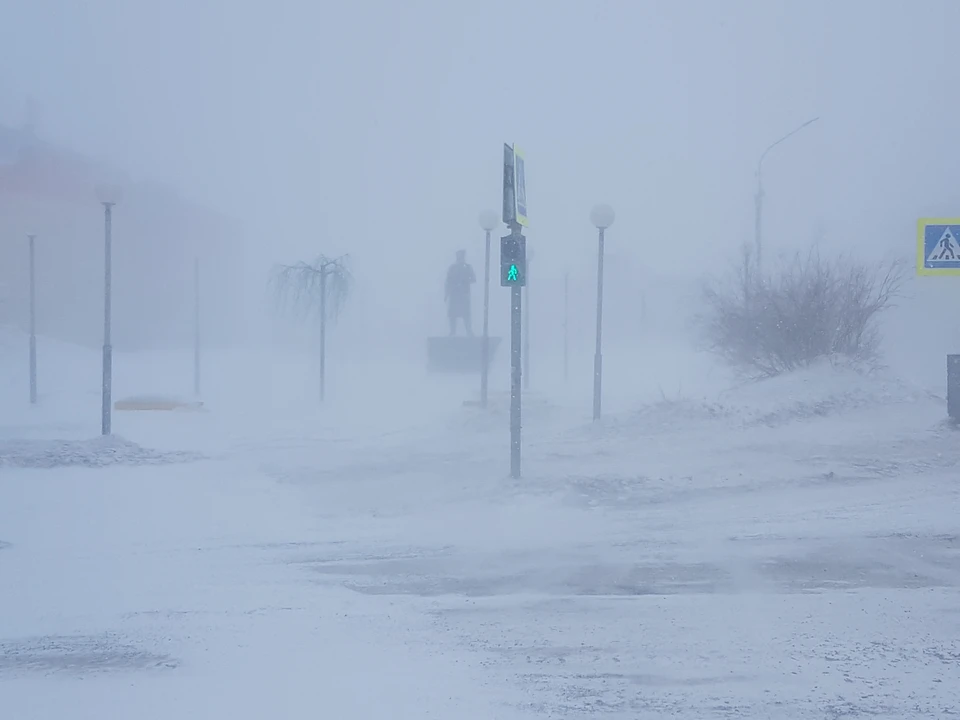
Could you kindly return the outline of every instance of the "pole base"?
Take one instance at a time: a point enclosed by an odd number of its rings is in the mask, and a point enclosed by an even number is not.
[[[949,418],[955,422],[960,422],[960,354],[952,354],[947,356],[947,410]]]
[[[596,421],[601,418],[602,392],[602,355],[596,354],[594,360],[594,384],[593,407],[593,420]]]

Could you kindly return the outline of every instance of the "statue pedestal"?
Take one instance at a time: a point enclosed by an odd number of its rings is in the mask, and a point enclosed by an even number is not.
[[[427,343],[429,372],[474,373],[479,373],[482,368],[482,348],[483,340],[482,336],[446,336],[428,338]],[[488,353],[488,368],[500,343],[501,337],[488,337],[489,344]]]

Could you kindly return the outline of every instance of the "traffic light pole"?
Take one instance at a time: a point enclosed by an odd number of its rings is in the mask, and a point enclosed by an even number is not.
[[[510,235],[501,238],[501,285],[511,289],[511,399],[510,422],[511,450],[511,478],[521,478],[521,404],[524,348],[522,344],[523,334],[522,291],[526,281],[526,260],[525,239],[521,232],[521,226],[515,222],[509,223],[511,230]]]
[[[525,283],[526,300],[523,317],[523,389],[528,391],[530,383],[530,315],[529,284],[528,279],[531,256],[528,254],[526,260],[526,269],[527,277]]]
[[[511,477],[517,479],[521,476],[521,354],[521,322],[522,288],[518,285],[513,285],[511,289],[511,409],[510,417],[511,443]]]
[[[511,445],[511,477],[518,480],[521,476],[521,437],[522,355],[522,289],[526,282],[527,265],[526,248],[526,239],[522,234],[522,225],[526,216],[525,185],[523,172],[517,173],[515,148],[504,144],[503,210],[503,221],[510,229],[510,235],[501,238],[501,286],[511,287],[511,402],[510,423]],[[522,218],[518,198],[523,199]]]

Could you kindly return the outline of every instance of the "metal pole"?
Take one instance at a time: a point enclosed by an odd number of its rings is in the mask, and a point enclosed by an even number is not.
[[[37,404],[37,365],[35,291],[35,235],[29,235],[29,273],[30,293],[29,362],[30,404]]]
[[[481,386],[480,391],[482,408],[486,408],[488,404],[489,336],[488,332],[490,276],[491,230],[485,230],[485,259],[484,292],[483,327],[481,363]]]
[[[104,202],[105,216],[105,264],[104,287],[104,330],[102,372],[102,406],[101,410],[102,432],[104,436],[111,434],[112,378],[111,304],[112,300],[112,209],[114,202]]]
[[[511,477],[517,479],[521,476],[521,338],[521,286],[511,286],[511,354],[512,358],[511,383],[511,411],[510,415],[511,441]]]
[[[200,317],[200,266],[199,257],[195,257],[194,268],[194,380],[194,395],[199,397],[201,390],[200,380],[201,372],[201,361],[200,346],[201,340]]]
[[[757,171],[757,191],[755,199],[755,224],[756,264],[758,273],[761,267],[762,257],[762,200],[763,196],[762,177],[762,164],[767,154],[774,148],[806,127],[818,120],[819,116],[811,119],[802,124],[767,147],[762,153],[758,162]]]
[[[524,305],[523,324],[523,386],[524,390],[528,390],[530,381],[530,369],[529,365],[530,357],[529,347],[530,337],[530,312],[529,289],[529,279],[530,275],[529,271],[532,259],[530,254],[527,255],[525,287],[522,289],[526,297],[526,301]]]
[[[325,375],[326,317],[327,313],[326,308],[327,294],[326,290],[327,272],[327,268],[324,264],[321,268],[320,284],[321,290],[320,313],[321,313],[320,326],[320,398],[321,402],[325,402]]]
[[[568,371],[569,367],[568,358],[568,333],[569,311],[569,303],[568,299],[569,291],[569,271],[564,274],[564,304],[563,337],[563,365],[564,381],[568,381]]]
[[[600,227],[599,232],[598,259],[597,306],[596,331],[596,342],[594,364],[593,421],[599,420],[601,416],[602,363],[602,355],[601,351],[602,341],[602,313],[603,291],[604,233],[604,229]]]
[[[761,173],[761,169],[758,165],[757,180],[758,183],[755,198],[755,240],[756,262],[756,267],[759,272],[762,265],[762,205],[763,193]]]

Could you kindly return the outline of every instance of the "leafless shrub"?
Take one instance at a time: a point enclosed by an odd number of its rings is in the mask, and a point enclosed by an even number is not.
[[[808,365],[817,359],[839,355],[859,361],[876,359],[880,338],[877,322],[880,314],[891,307],[900,294],[904,277],[904,265],[898,261],[871,264],[844,256],[824,260],[815,248],[805,255],[798,254],[766,275],[759,272],[749,250],[745,248],[738,264],[725,279],[706,283],[703,289],[704,311],[698,321],[708,348],[732,365],[750,375],[770,377]]]

